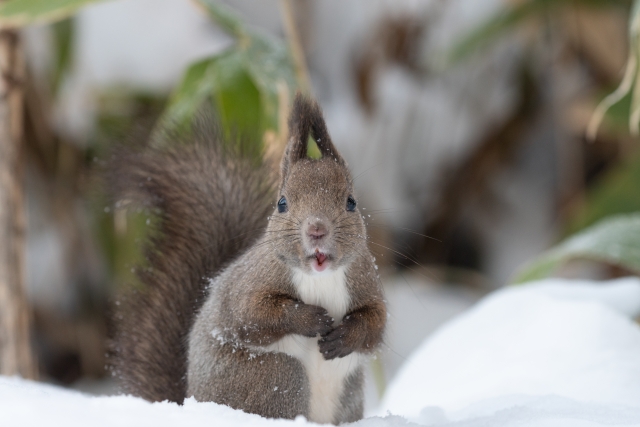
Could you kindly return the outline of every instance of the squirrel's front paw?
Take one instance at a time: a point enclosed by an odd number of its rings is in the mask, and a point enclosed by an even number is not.
[[[297,308],[297,309],[301,315],[301,321],[297,329],[299,329],[295,332],[308,337],[314,337],[318,335],[324,335],[331,331],[334,318],[333,319],[324,308],[317,306],[301,303]]]
[[[349,329],[344,323],[342,323],[330,332],[325,335],[318,341],[319,349],[325,360],[330,360],[344,357],[352,353],[357,347],[357,346],[353,339],[349,339],[348,335]]]

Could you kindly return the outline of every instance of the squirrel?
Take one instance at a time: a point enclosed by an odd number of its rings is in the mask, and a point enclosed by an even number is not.
[[[125,299],[118,312],[114,370],[126,392],[153,401],[167,400],[180,403],[187,397],[214,402],[270,418],[294,418],[301,415],[314,422],[339,424],[363,418],[363,369],[366,359],[381,345],[387,317],[385,303],[374,260],[368,248],[365,223],[358,209],[348,166],[330,139],[319,104],[297,93],[289,119],[289,139],[281,161],[279,181],[267,167],[237,153],[212,132],[197,132],[192,141],[167,148],[151,148],[114,157],[108,177],[117,200],[134,200],[159,212],[159,224],[146,249],[148,268],[137,270],[143,287]],[[313,137],[322,155],[318,160],[307,157],[308,137]]]

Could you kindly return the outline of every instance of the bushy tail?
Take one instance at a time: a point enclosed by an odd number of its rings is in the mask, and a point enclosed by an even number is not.
[[[122,381],[124,391],[152,401],[167,400],[182,403],[186,392],[186,345],[189,331],[197,311],[204,300],[208,279],[241,253],[262,233],[272,206],[272,178],[266,167],[229,151],[212,132],[196,131],[195,141],[173,145],[171,149],[147,149],[137,152],[121,152],[112,157],[106,179],[116,200],[130,200],[156,210],[160,219],[157,232],[145,248],[149,266],[138,273],[143,288],[121,297],[116,317],[115,358],[113,366],[115,373]]]

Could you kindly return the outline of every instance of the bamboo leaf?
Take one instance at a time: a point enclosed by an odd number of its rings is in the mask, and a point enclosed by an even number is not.
[[[65,76],[73,64],[73,41],[75,33],[74,18],[66,18],[52,25],[56,55],[54,61],[53,73],[51,86],[53,95],[57,94]]]
[[[640,192],[638,192],[638,183],[640,183],[640,155],[637,154],[624,160],[622,164],[611,171],[607,172],[587,194],[585,206],[575,215],[568,228],[568,233],[572,234],[589,226],[607,217],[618,214],[625,214],[635,212],[640,212]]]
[[[212,19],[214,21],[225,31],[231,35],[241,39],[247,37],[247,31],[242,21],[226,6],[218,0],[197,0],[199,4],[203,7]]]
[[[245,27],[233,14],[213,0],[200,0],[201,5],[205,5],[217,22],[222,22],[225,29],[239,38],[233,46],[221,53],[189,67],[181,83],[173,94],[161,121],[162,126],[179,127],[191,122],[195,113],[205,101],[211,102],[217,113],[224,133],[242,137],[260,143],[263,135],[267,130],[278,130],[278,121],[280,105],[279,89],[285,84],[291,97],[297,87],[291,59],[283,41],[272,38]]]
[[[263,118],[262,104],[259,90],[247,69],[244,53],[240,51],[236,51],[216,63],[215,71],[211,76],[215,82],[213,95],[216,107],[223,130],[229,134],[240,135],[244,138],[254,141],[259,140],[265,124]]]
[[[513,283],[521,283],[540,279],[551,275],[559,267],[571,259],[588,259],[622,267],[630,271],[640,274],[640,213],[615,216],[602,220],[591,227],[567,239],[526,266],[516,275]]]
[[[244,72],[248,75],[259,92],[261,105],[264,115],[266,127],[272,129],[277,129],[278,101],[278,85],[284,83],[290,88],[289,93],[293,94],[297,85],[291,57],[285,44],[282,40],[278,40],[259,32],[246,27],[238,17],[226,6],[215,0],[197,0],[205,8],[214,21],[229,33],[237,37],[238,41],[233,49],[237,50],[241,56],[241,60],[244,65]]]
[[[163,114],[159,121],[161,128],[179,129],[183,130],[187,129],[192,119],[202,104],[212,92],[214,83],[213,79],[208,76],[219,59],[225,55],[224,54],[199,61],[188,67],[180,83],[171,96]]]
[[[267,128],[278,130],[278,110],[279,109],[278,86],[283,83],[288,87],[290,96],[294,94],[298,87],[292,61],[284,42],[271,39],[260,34],[252,34],[250,43],[245,52],[245,62],[247,71],[260,93],[261,101],[265,117]]]
[[[81,8],[89,4],[103,0],[8,0],[0,3],[0,24],[4,27],[18,27],[35,23],[49,23],[64,19],[74,14]]]

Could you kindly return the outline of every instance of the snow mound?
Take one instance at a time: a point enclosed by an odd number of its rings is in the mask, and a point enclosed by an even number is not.
[[[386,394],[381,410],[386,416],[368,418],[353,424],[360,427],[466,426],[566,426],[573,427],[614,426],[640,426],[640,327],[630,319],[640,314],[640,279],[628,278],[602,283],[551,280],[500,290],[487,297],[470,310],[442,327],[419,348],[404,366]],[[18,378],[0,377],[0,426],[116,426],[157,427],[182,425],[195,426],[237,426],[258,427],[299,426],[310,424],[302,416],[295,420],[270,420],[213,403],[204,403],[189,399],[181,406],[168,402],[152,403],[130,396],[96,397]]]
[[[633,421],[640,424],[640,327],[629,318],[640,314],[640,279],[627,278],[601,283],[553,279],[504,289],[491,294],[470,310],[442,327],[411,356],[389,388],[382,403],[382,410],[402,415],[421,423],[440,420],[433,408],[448,412],[447,420],[514,414],[522,415],[534,412],[579,415],[569,419],[587,419],[598,425],[598,419],[584,415],[591,413],[629,415],[617,417],[604,417],[613,423],[615,418],[623,424]]]

